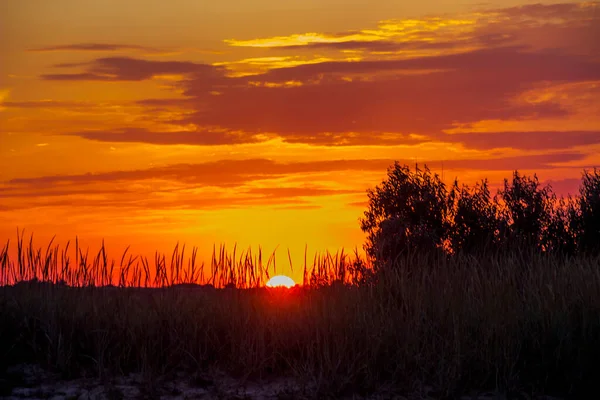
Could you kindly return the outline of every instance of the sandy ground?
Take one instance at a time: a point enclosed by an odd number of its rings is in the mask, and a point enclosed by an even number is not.
[[[177,399],[272,400],[310,399],[315,397],[310,395],[291,379],[281,379],[262,382],[243,382],[214,373],[209,377],[196,377],[191,380],[189,376],[177,375],[166,381],[153,381],[151,389],[147,381],[140,375],[133,374],[128,376],[109,379],[91,378],[83,378],[65,381],[33,365],[21,365],[9,369],[5,377],[0,379],[0,399],[17,400],[49,399],[54,400],[109,400],[132,399],[166,400]],[[354,395],[345,396],[341,399],[372,400],[397,399],[401,400],[432,399],[437,398],[425,393],[403,396],[382,390],[379,394],[371,395],[367,397]],[[459,400],[508,400],[504,395],[491,393],[463,395]],[[523,393],[518,400],[561,400],[550,396],[531,397]]]

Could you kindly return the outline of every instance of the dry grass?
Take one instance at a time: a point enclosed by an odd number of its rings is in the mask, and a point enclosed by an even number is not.
[[[125,255],[118,261],[109,261],[103,248],[92,258],[75,246],[71,250],[52,245],[37,250],[19,238],[17,260],[8,257],[9,244],[0,255],[0,372],[10,365],[23,362],[39,363],[70,377],[88,373],[108,376],[140,370],[150,383],[155,377],[181,370],[197,376],[215,368],[240,377],[294,376],[311,387],[314,395],[336,395],[391,386],[406,393],[430,384],[444,396],[481,388],[577,396],[594,387],[600,368],[596,361],[600,355],[600,259],[591,257],[564,258],[522,251],[477,257],[448,257],[405,254],[370,278],[368,262],[341,254],[316,257],[312,266],[305,265],[305,285],[291,290],[261,288],[273,269],[271,257],[264,262],[261,252],[236,255],[219,249],[208,268],[195,263],[195,253],[177,247],[171,257],[156,255],[153,266],[146,260]],[[236,286],[222,289],[189,285],[194,282],[219,287]]]

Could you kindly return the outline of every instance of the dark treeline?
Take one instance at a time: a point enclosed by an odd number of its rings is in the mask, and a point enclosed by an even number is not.
[[[367,235],[366,251],[377,262],[391,261],[403,252],[417,251],[422,253],[475,254],[521,250],[531,250],[570,256],[578,254],[600,254],[600,170],[583,171],[579,192],[576,196],[558,197],[549,185],[542,185],[536,176],[527,176],[515,171],[511,180],[505,179],[503,188],[492,194],[487,179],[472,186],[461,184],[457,180],[449,187],[426,166],[411,168],[397,162],[388,169],[387,178],[378,186],[368,191],[369,203],[360,227]]]

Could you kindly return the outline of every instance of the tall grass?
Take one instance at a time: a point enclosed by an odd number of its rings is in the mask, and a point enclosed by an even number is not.
[[[16,259],[10,257],[11,243],[10,239],[0,250],[0,285],[4,286],[27,281],[39,281],[56,284],[63,284],[74,287],[97,287],[108,286],[148,288],[190,284],[209,285],[216,287],[254,288],[263,287],[276,272],[275,251],[265,260],[261,247],[255,254],[251,249],[239,252],[235,245],[230,253],[222,244],[218,249],[214,246],[209,266],[198,262],[198,250],[195,246],[190,250],[184,245],[177,244],[170,255],[156,252],[152,261],[147,257],[131,254],[128,246],[119,259],[109,259],[103,241],[96,254],[90,254],[89,248],[83,249],[76,237],[73,246],[70,240],[62,247],[51,239],[47,246],[35,248],[32,234],[27,241],[23,232],[17,234],[16,247]],[[302,285],[326,285],[335,281],[353,283],[362,280],[368,268],[363,268],[364,261],[360,259],[357,250],[352,256],[342,250],[334,254],[327,252],[315,255],[312,266],[307,263],[307,255],[305,250]],[[289,264],[293,268],[291,256],[288,251]]]
[[[377,276],[369,277],[368,262],[341,254],[315,257],[312,266],[305,265],[305,286],[286,291],[261,288],[271,269],[273,256],[263,263],[262,255],[245,252],[238,257],[219,249],[206,272],[192,261],[195,254],[177,246],[169,260],[164,255],[155,257],[156,272],[144,259],[126,256],[113,263],[102,249],[92,257],[78,250],[72,263],[66,250],[53,245],[35,250],[19,239],[16,260],[9,258],[7,248],[0,254],[3,286],[0,290],[0,368],[20,362],[38,362],[69,377],[89,373],[102,376],[141,371],[148,380],[175,371],[187,371],[191,376],[215,368],[236,376],[261,378],[291,374],[310,387],[314,396],[336,395],[388,386],[407,393],[429,384],[439,392],[439,396],[457,394],[473,389],[497,389],[508,392],[523,391],[577,397],[595,387],[600,368],[600,259],[588,256],[570,258],[522,250],[476,257],[417,254],[403,254],[390,265],[379,268]],[[188,288],[177,283],[211,283],[220,288],[230,284],[248,289]],[[44,284],[38,281],[62,282],[66,285]]]

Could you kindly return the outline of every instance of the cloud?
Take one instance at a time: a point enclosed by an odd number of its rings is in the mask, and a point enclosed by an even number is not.
[[[14,179],[6,182],[10,185],[23,185],[39,188],[72,184],[73,185],[106,182],[152,180],[174,181],[199,186],[226,187],[239,186],[252,181],[275,179],[295,174],[301,174],[346,171],[384,171],[395,161],[390,159],[346,159],[299,162],[278,162],[271,160],[258,158],[241,160],[224,160],[195,164],[179,164],[140,170],[116,171],[93,174],[65,175]],[[573,152],[556,153],[494,158],[449,160],[444,161],[446,168],[453,169],[493,170],[495,171],[519,169],[544,169],[553,168],[557,164],[584,160],[584,155]],[[413,160],[398,160],[412,165]],[[426,159],[421,163],[429,163]]]
[[[60,81],[138,81],[150,79],[163,75],[184,75],[208,78],[213,78],[221,76],[220,68],[205,64],[201,64],[185,61],[153,61],[138,59],[127,57],[108,57],[94,60],[90,63],[76,64],[60,64],[55,66],[61,68],[85,66],[85,72],[56,74],[46,74],[42,75],[42,79]]]
[[[143,143],[159,145],[200,145],[204,146],[246,144],[264,142],[276,138],[277,134],[262,134],[231,130],[217,129],[170,131],[157,132],[142,128],[125,128],[117,130],[92,130],[64,133],[60,135],[67,136],[75,136],[94,141],[116,143]],[[353,145],[365,145],[400,144],[412,145],[430,142],[428,138],[411,135],[397,134],[381,134],[357,135],[349,134],[332,134],[324,133],[318,135],[310,136],[304,135],[287,135],[286,140],[291,143],[309,143],[315,145],[342,146]]]
[[[457,42],[440,42],[412,41],[398,42],[387,40],[368,41],[348,40],[349,41],[329,42],[322,42],[308,43],[302,46],[294,45],[284,46],[273,48],[279,50],[291,50],[298,51],[299,49],[306,50],[363,50],[371,52],[394,52],[412,50],[425,50],[430,51],[444,49],[451,49],[457,46]]]
[[[552,118],[567,116],[570,112],[555,101],[516,102],[521,92],[547,81],[574,82],[600,79],[600,62],[593,62],[582,56],[562,53],[533,52],[518,48],[501,48],[448,55],[399,60],[343,62],[331,62],[276,69],[251,79],[267,82],[299,81],[305,84],[281,88],[243,85],[244,78],[232,79],[230,84],[220,88],[220,96],[208,96],[206,80],[191,79],[184,83],[184,94],[199,104],[208,102],[208,107],[187,116],[181,122],[254,132],[274,132],[291,141],[328,144],[342,144],[346,138],[348,144],[368,144],[373,142],[372,136],[393,132],[406,134],[395,136],[399,143],[404,143],[408,133],[435,135],[458,124],[465,124],[482,120]],[[421,74],[407,73],[420,70]]]
[[[150,47],[135,45],[108,43],[77,43],[75,44],[71,44],[50,46],[40,47],[27,50],[33,52],[106,52],[133,51],[141,51],[149,53],[155,53],[160,51]]]
[[[448,142],[459,143],[471,149],[488,150],[499,148],[509,148],[523,150],[549,150],[566,149],[574,147],[600,144],[600,131],[541,131],[527,132],[515,131],[513,132],[466,132],[458,134],[447,135],[446,137]]]
[[[393,50],[420,50],[416,53],[379,56],[291,57],[287,56],[253,57],[211,65],[184,61],[154,61],[123,57],[98,58],[87,63],[57,65],[58,69],[77,68],[74,72],[42,75],[44,79],[63,81],[143,81],[167,75],[178,77],[173,86],[183,96],[178,99],[142,99],[137,104],[161,109],[186,108],[185,114],[175,112],[171,122],[177,132],[166,133],[130,128],[109,132],[87,131],[72,133],[96,141],[146,142],[160,144],[227,144],[250,143],[278,136],[286,142],[333,146],[364,145],[413,145],[435,141],[459,142],[470,148],[489,149],[491,145],[505,148],[507,143],[521,149],[557,149],[564,146],[596,143],[594,126],[589,127],[590,132],[573,132],[568,140],[558,133],[537,147],[533,139],[516,140],[516,134],[502,133],[485,137],[470,133],[460,136],[444,134],[449,130],[483,121],[507,121],[566,120],[581,109],[582,104],[570,104],[555,96],[529,100],[523,94],[545,85],[600,81],[600,60],[594,50],[593,41],[580,40],[598,26],[598,20],[590,19],[590,6],[570,4],[546,6],[540,5],[493,10],[453,17],[382,21],[375,29],[346,32],[299,34],[269,38],[227,41],[231,46],[276,48],[287,52],[290,48],[380,51]],[[531,133],[530,137],[542,138],[543,133]]]
[[[228,145],[244,143],[256,143],[267,140],[266,138],[255,135],[242,132],[216,131],[207,130],[193,131],[181,131],[155,132],[140,128],[130,128],[113,131],[92,130],[80,132],[69,133],[64,135],[76,136],[87,139],[104,142],[118,142],[145,143],[161,145]]]
[[[74,108],[89,107],[93,107],[97,104],[91,102],[83,101],[68,101],[46,100],[38,100],[34,101],[13,101],[5,102],[4,106],[8,108],[22,108],[26,109],[33,108]]]
[[[561,50],[549,51],[531,51],[523,46],[512,46],[477,50],[452,54],[427,56],[404,59],[365,61],[337,61],[303,65],[295,67],[274,69],[263,75],[263,80],[280,81],[286,81],[292,79],[303,81],[315,78],[324,74],[369,74],[390,71],[394,72],[411,71],[432,71],[473,73],[489,78],[490,74],[499,74],[513,80],[532,82],[551,80],[593,80],[599,78],[598,62],[585,56],[572,54]]]
[[[599,2],[583,2],[579,3],[573,3],[541,4],[530,4],[494,10],[494,12],[513,18],[515,17],[519,18],[527,17],[532,18],[536,18],[543,22],[547,20],[564,20],[575,19],[580,20],[583,18],[593,17],[593,13],[598,7]]]
[[[575,152],[561,152],[559,153],[554,153],[531,155],[468,160],[452,160],[444,161],[444,167],[453,170],[471,170],[494,171],[534,170],[554,169],[562,164],[577,161],[583,161],[586,155]]]
[[[193,105],[192,99],[184,98],[156,98],[152,99],[144,99],[136,101],[135,103],[143,106],[154,107],[178,107],[185,108],[189,107]]]
[[[21,209],[35,207],[55,207],[75,204],[79,207],[109,207],[142,209],[163,208],[220,208],[255,205],[271,205],[306,208],[314,206],[306,199],[310,197],[355,194],[359,191],[340,188],[322,187],[314,184],[310,186],[280,187],[277,182],[293,174],[321,173],[331,171],[385,170],[390,160],[343,160],[282,163],[264,159],[226,160],[196,164],[173,165],[134,171],[115,171],[97,174],[83,174],[16,179],[0,184],[0,206],[12,209]],[[247,184],[270,184],[270,187],[251,187]]]
[[[338,173],[343,171],[354,172],[358,176],[362,173],[377,173],[384,177],[387,168],[393,164],[393,160],[387,159],[362,160],[358,159],[299,162],[280,162],[264,159],[249,159],[245,160],[225,160],[195,164],[183,164],[128,171],[114,171],[102,173],[49,176],[13,179],[0,184],[0,208],[12,210],[36,207],[59,207],[63,206],[125,208],[146,210],[151,209],[199,209],[274,205],[305,208],[315,206],[307,199],[322,196],[349,196],[355,198],[365,191],[362,187],[335,187],[301,183],[295,186],[288,186],[294,181],[291,176],[303,177],[302,181],[306,181],[309,174]],[[576,153],[555,153],[513,157],[451,160],[444,161],[444,167],[447,171],[474,170],[494,171],[531,170],[537,171],[554,168],[564,163],[571,163],[583,160],[583,155]],[[424,161],[422,162],[435,169],[441,161]],[[398,160],[412,166],[413,160]]]
[[[364,194],[364,191],[358,190],[336,189],[313,187],[269,187],[265,188],[254,188],[250,189],[245,193],[254,194],[258,194],[266,197],[275,198],[304,197],[338,195],[359,194]]]
[[[70,175],[15,179],[7,182],[12,185],[30,185],[41,187],[64,184],[76,184],[120,181],[157,180],[171,180],[191,184],[203,186],[226,187],[239,186],[252,181],[278,178],[294,174],[337,171],[366,170],[385,170],[392,160],[337,160],[281,163],[266,159],[248,159],[246,160],[223,160],[198,164],[184,164],[129,171],[117,171],[95,174]]]
[[[468,31],[478,22],[469,15],[463,18],[442,18],[434,17],[419,19],[389,20],[381,21],[376,28],[334,33],[323,33],[311,32],[299,34],[242,40],[236,39],[228,39],[223,42],[233,47],[264,48],[280,48],[299,47],[352,42],[371,42],[392,40],[397,41],[409,41],[417,39],[427,40],[432,36],[439,36],[442,32],[446,34]]]
[[[566,28],[590,29],[584,22],[592,22],[599,3],[572,3],[547,5],[537,4],[499,9],[482,10],[441,17],[433,16],[416,19],[396,19],[381,21],[374,28],[332,33],[295,33],[290,35],[247,39],[229,39],[224,42],[232,47],[265,48],[276,50],[358,50],[370,52],[396,52],[400,51],[462,48],[469,47],[473,49],[512,43],[521,41],[523,33],[557,31]]]

